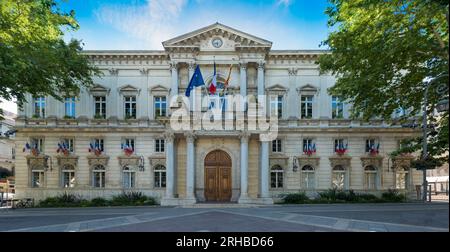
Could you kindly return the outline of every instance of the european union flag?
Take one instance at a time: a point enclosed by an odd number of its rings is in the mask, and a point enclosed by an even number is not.
[[[200,69],[199,65],[198,64],[193,75],[186,90],[185,96],[190,97],[191,90],[195,87],[205,85]]]

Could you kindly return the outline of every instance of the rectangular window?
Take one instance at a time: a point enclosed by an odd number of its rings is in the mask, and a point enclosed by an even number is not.
[[[137,105],[136,100],[136,96],[126,96],[128,97],[124,97],[125,119],[136,119],[136,115],[137,111],[136,109]]]
[[[44,171],[40,170],[32,170],[31,179],[31,185],[33,188],[37,188],[45,186],[44,185]]]
[[[95,102],[94,107],[95,114],[94,117],[98,119],[105,119],[106,117],[106,97],[104,96],[95,96],[94,99]]]
[[[302,148],[303,152],[305,152],[310,151],[313,147],[314,146],[313,139],[303,139],[303,144]]]
[[[104,139],[93,139],[94,148],[98,148],[97,147],[101,150],[100,151],[104,152]]]
[[[305,119],[309,119],[312,118],[312,114],[313,110],[312,111],[313,103],[313,96],[301,96],[301,118]]]
[[[105,171],[98,171],[96,169],[93,173],[93,179],[94,187],[99,188],[104,188],[105,186]]]
[[[132,148],[133,151],[137,150],[135,148],[135,139],[131,138],[127,138],[123,140],[123,144],[124,146],[128,146]]]
[[[154,101],[155,117],[166,117],[167,115],[167,104],[166,97],[164,96],[156,96],[155,98],[154,96]]]
[[[65,98],[65,116],[71,118],[75,118],[76,114],[75,113],[75,97],[67,97],[69,98]]]
[[[282,110],[283,96],[270,96],[270,110],[271,116],[276,116],[279,118],[283,117],[282,116]]]
[[[367,187],[368,190],[375,190],[376,188],[376,172],[365,172],[365,183]]]
[[[157,153],[161,153],[165,152],[165,140],[163,139],[156,139],[155,142],[155,152]]]
[[[334,119],[338,119],[343,118],[343,102],[340,101],[339,97],[333,96],[332,97],[332,118]]]
[[[62,139],[62,141],[68,150],[72,153],[74,152],[74,139],[72,138],[66,138]]]
[[[63,187],[66,188],[71,188],[75,187],[75,172],[72,170],[64,170],[62,171],[63,175]]]
[[[135,172],[127,170],[123,172],[123,187],[128,189],[136,187],[135,186]]]
[[[275,139],[277,140],[273,140],[272,143],[272,152],[278,153],[282,152],[282,143],[280,139]]]
[[[332,178],[332,187],[336,189],[341,190],[345,189],[345,180],[346,180],[345,176],[346,176],[344,171],[333,171]]]
[[[36,117],[41,118],[45,118],[46,112],[46,102],[45,97],[38,97],[34,98],[34,112],[33,116]]]
[[[345,153],[347,151],[348,145],[347,141],[344,139],[335,139],[334,142],[334,150],[332,151],[336,152]]]
[[[44,139],[42,138],[32,138],[31,141],[31,146],[32,150],[34,148],[38,150],[38,151],[42,153],[43,151],[44,153]]]
[[[365,152],[368,153],[372,151],[370,150],[376,150],[377,148],[377,146],[376,139],[366,139],[366,143]]]

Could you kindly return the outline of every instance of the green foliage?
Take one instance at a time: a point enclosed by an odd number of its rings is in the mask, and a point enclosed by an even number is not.
[[[154,205],[155,203],[154,199],[148,197],[144,195],[140,192],[124,192],[121,194],[113,197],[110,203],[113,206],[129,205],[133,206],[150,205]]]
[[[65,192],[64,193],[59,195],[55,197],[50,197],[46,199],[39,202],[39,207],[76,207],[80,205],[83,199],[79,196]]]
[[[356,193],[352,190],[345,191],[334,189],[329,189],[323,192],[319,192],[319,197],[314,199],[310,199],[303,193],[295,193],[283,195],[282,200],[282,204],[305,204],[309,203],[313,204],[346,203],[376,203],[399,202],[406,202],[406,196],[402,194],[395,190],[390,190],[387,192],[383,193],[381,198],[378,197],[372,194],[364,193]]]
[[[6,178],[13,175],[12,173],[13,172],[5,168],[0,167],[0,178]]]
[[[432,112],[439,101],[448,97],[448,93],[437,92],[440,86],[448,86],[449,36],[448,1],[426,0],[411,0],[407,1],[397,0],[384,1],[368,0],[329,0],[331,5],[326,12],[329,17],[329,25],[332,31],[322,45],[328,47],[331,53],[322,55],[318,61],[322,73],[328,72],[338,76],[335,86],[329,89],[330,93],[352,104],[352,117],[362,118],[367,120],[376,117],[391,121],[391,116],[397,109],[402,108],[407,112],[404,117],[400,118],[401,123],[421,112],[425,90],[424,80],[432,80],[428,94],[428,117],[430,124],[435,124],[436,128],[428,133],[429,155],[444,160],[448,160],[449,139],[448,134],[448,111],[443,113],[438,117],[434,117]],[[399,152],[421,150],[421,139],[414,139],[410,148]]]
[[[406,200],[406,195],[405,195],[401,193],[397,190],[393,189],[389,189],[388,192],[386,192],[382,193],[382,200],[384,200],[386,202],[405,202]]]
[[[107,200],[103,198],[96,198],[92,199],[89,203],[90,203],[90,206],[100,207],[101,206],[108,206],[109,204],[108,200]]]
[[[282,199],[284,204],[301,204],[306,203],[310,200],[309,199],[304,192],[299,192],[301,193],[294,193],[283,195]]]
[[[115,206],[135,206],[154,205],[158,204],[154,198],[143,195],[141,192],[124,192],[121,194],[115,196],[110,200],[102,198],[95,198],[91,200],[86,200],[79,196],[65,192],[62,194],[55,197],[50,197],[46,199],[39,202],[39,207],[92,207]]]
[[[81,41],[73,40],[67,43],[63,40],[64,30],[73,31],[79,28],[74,11],[67,13],[61,10],[56,0],[1,0],[0,5],[0,84],[0,98],[10,101],[16,98],[20,107],[25,101],[26,93],[42,96],[49,95],[61,101],[66,94],[77,94],[80,88],[93,85],[92,76],[100,76],[100,71],[94,66],[90,64],[86,55],[81,54],[82,49]]]
[[[104,116],[100,114],[95,114],[94,117],[94,119],[104,119]]]

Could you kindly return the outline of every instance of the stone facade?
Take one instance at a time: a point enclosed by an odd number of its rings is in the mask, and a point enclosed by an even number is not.
[[[205,201],[206,184],[205,173],[205,157],[213,151],[220,150],[231,158],[231,201],[243,203],[272,203],[282,193],[304,191],[313,196],[319,191],[328,189],[340,182],[343,189],[379,193],[390,188],[400,188],[408,192],[415,191],[414,186],[421,183],[421,174],[408,167],[395,169],[388,154],[396,149],[401,139],[417,136],[418,132],[378,120],[367,122],[349,119],[350,104],[343,104],[338,116],[333,116],[333,99],[326,90],[335,84],[335,76],[319,73],[316,61],[318,56],[327,52],[314,50],[282,51],[270,50],[273,43],[217,23],[164,42],[165,51],[85,51],[92,62],[102,70],[104,76],[95,80],[96,85],[89,89],[82,89],[73,101],[73,105],[59,102],[49,96],[41,101],[27,95],[28,102],[17,118],[17,146],[23,146],[35,139],[42,139],[40,157],[25,152],[17,154],[16,185],[18,195],[40,199],[68,191],[88,197],[109,197],[127,190],[138,191],[159,198],[164,205],[192,204]],[[278,97],[276,108],[280,110],[277,143],[260,141],[260,132],[249,130],[205,130],[199,128],[189,131],[174,131],[170,128],[167,116],[174,112],[178,102],[171,103],[169,98],[184,94],[196,65],[201,67],[205,82],[210,83],[215,63],[218,79],[227,80],[229,66],[232,65],[228,93],[243,95],[270,95]],[[63,154],[55,152],[62,139],[71,139],[71,152]],[[379,146],[377,155],[369,155],[365,147],[370,138]],[[344,155],[335,154],[335,140],[344,141],[348,148]],[[102,153],[89,152],[90,145],[96,139],[102,139]],[[304,142],[307,138],[313,143],[316,151],[308,155],[303,152]],[[46,156],[42,170],[32,166],[30,160]],[[129,156],[120,147],[132,143],[128,139],[133,139],[134,152]],[[198,99],[203,90],[196,88],[190,99]],[[301,101],[310,101],[311,110],[302,110],[306,105]],[[125,104],[133,96],[135,109]],[[246,125],[248,121],[235,121],[231,118],[232,123]],[[98,105],[99,97],[105,97],[104,104]],[[75,183],[67,182],[65,176],[71,179],[73,174]],[[267,99],[267,106],[269,110],[272,102]],[[399,169],[403,175],[399,179]],[[37,179],[40,185],[33,184]],[[73,167],[73,172],[66,167]]]
[[[15,158],[16,150],[15,144],[14,140],[16,134],[12,133],[15,123],[16,114],[4,110],[4,120],[0,121],[0,168],[6,169],[14,173],[15,165]]]

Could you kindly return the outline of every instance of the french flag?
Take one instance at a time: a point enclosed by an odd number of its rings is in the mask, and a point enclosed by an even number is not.
[[[210,94],[215,94],[216,92],[217,83],[216,66],[215,61],[214,64],[214,73],[212,81],[209,87],[209,90]]]

